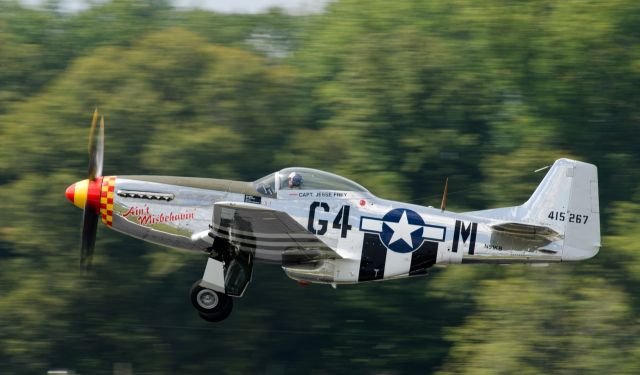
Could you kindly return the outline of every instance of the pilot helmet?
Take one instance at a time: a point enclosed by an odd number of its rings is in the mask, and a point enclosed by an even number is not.
[[[303,179],[301,175],[296,172],[291,172],[288,177],[290,187],[298,187],[302,185],[303,181]]]

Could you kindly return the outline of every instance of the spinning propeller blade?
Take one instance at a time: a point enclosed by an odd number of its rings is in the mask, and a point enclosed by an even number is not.
[[[83,219],[81,231],[80,266],[81,270],[86,271],[90,269],[92,257],[94,251],[97,228],[97,224],[99,216],[99,209],[96,204],[96,191],[99,192],[102,182],[103,159],[104,153],[104,117],[101,117],[99,129],[96,136],[96,127],[98,115],[97,108],[94,112],[90,131],[88,148],[89,158],[88,179],[80,182],[69,187],[67,191],[67,197],[69,197],[69,189],[73,189],[71,195],[73,196],[76,190],[82,190],[75,186],[82,184],[84,195],[77,200],[84,199],[84,202],[78,202],[83,209]],[[97,199],[99,202],[99,193]]]
[[[97,177],[102,176],[103,159],[104,149],[104,117],[101,117],[97,138],[95,134],[98,112],[96,108],[93,116],[89,139],[88,151],[89,153],[89,162],[88,177],[91,181]]]
[[[92,257],[94,251],[98,220],[99,214],[94,212],[93,208],[89,207],[85,207],[83,213],[83,219],[81,231],[80,265],[81,270],[86,271],[90,270]]]

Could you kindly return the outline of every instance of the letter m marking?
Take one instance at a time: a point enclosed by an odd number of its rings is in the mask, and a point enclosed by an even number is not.
[[[456,220],[452,248],[452,252],[458,252],[458,246],[461,236],[463,247],[466,242],[469,238],[469,247],[468,254],[472,255],[474,254],[476,238],[477,230],[477,222],[469,223],[466,227],[465,223],[459,220]]]

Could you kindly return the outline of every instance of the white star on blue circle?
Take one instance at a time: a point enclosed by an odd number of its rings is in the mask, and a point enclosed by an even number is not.
[[[386,247],[393,251],[401,253],[408,253],[414,251],[419,248],[423,241],[423,227],[425,224],[421,217],[414,211],[406,209],[395,209],[390,211],[382,218],[383,222],[380,238]]]

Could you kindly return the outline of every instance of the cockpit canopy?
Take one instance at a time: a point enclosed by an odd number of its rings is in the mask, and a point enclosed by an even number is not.
[[[286,168],[257,180],[253,184],[257,192],[261,195],[275,198],[279,190],[321,190],[344,191],[368,193],[366,189],[360,185],[348,179],[331,173],[309,168],[295,167]],[[294,176],[300,176],[294,178],[290,184],[289,176]]]

